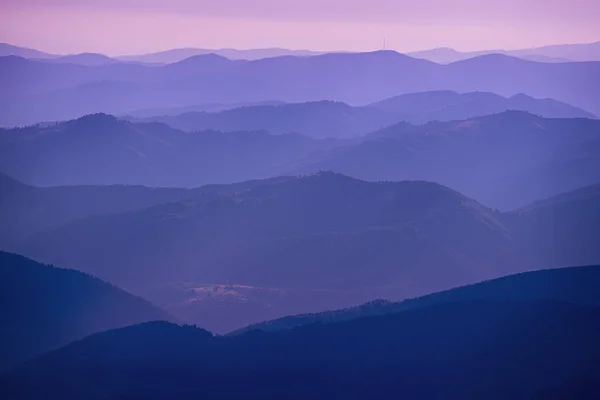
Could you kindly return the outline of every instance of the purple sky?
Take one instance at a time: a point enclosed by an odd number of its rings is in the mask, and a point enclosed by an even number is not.
[[[373,50],[381,48],[383,38],[387,39],[387,47],[401,51],[409,51],[446,46],[462,50],[474,50],[496,48],[512,49],[563,43],[593,42],[600,40],[600,0],[284,0],[0,0],[0,41],[56,53],[101,52],[111,55],[148,52],[178,47],[235,48],[279,47],[320,50]]]

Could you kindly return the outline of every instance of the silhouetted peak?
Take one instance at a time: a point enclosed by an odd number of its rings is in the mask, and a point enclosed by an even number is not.
[[[400,193],[409,193],[416,196],[424,196],[434,198],[444,198],[461,202],[468,199],[461,194],[447,187],[434,182],[419,180],[401,181],[397,182],[379,181],[375,182],[358,179],[336,172],[324,170],[313,174],[299,177],[294,181],[288,181],[281,184],[282,187],[287,186],[301,185],[306,190],[311,187],[318,188],[322,194],[325,189],[335,191],[341,188],[351,190],[369,187],[387,186],[396,190]]]
[[[390,62],[396,60],[413,60],[422,62],[426,60],[419,60],[393,50],[376,50],[376,51],[353,53],[329,53],[312,57],[316,59],[341,60],[361,60],[363,61],[368,60],[380,62]]]
[[[189,57],[181,61],[169,65],[172,67],[175,66],[181,67],[182,66],[196,66],[194,65],[203,66],[215,66],[226,65],[235,62],[225,57],[213,53],[207,54],[202,54]]]
[[[133,124],[128,121],[122,120],[112,115],[103,113],[96,113],[83,116],[77,119],[61,123],[57,127],[59,131],[67,132],[79,136],[85,136],[89,135],[96,136],[100,135],[105,136],[122,136],[124,129]]]
[[[312,174],[300,176],[277,184],[260,186],[247,192],[249,198],[278,197],[315,196],[315,199],[329,194],[334,195],[340,194],[341,187],[346,192],[351,192],[356,188],[370,183],[341,174],[329,171],[320,171]]]
[[[343,174],[331,171],[325,170],[326,171],[321,171],[305,176],[298,178],[306,181],[336,181],[357,182],[363,182],[362,180],[356,179]]]
[[[393,50],[377,50],[375,51],[365,53],[368,54],[375,56],[384,57],[399,57],[397,56],[404,57],[408,57],[408,56]]]
[[[518,100],[533,100],[534,98],[523,93],[518,93],[514,95],[508,98]]]
[[[120,120],[116,117],[112,115],[103,113],[96,113],[83,116],[75,120],[66,122],[67,124],[79,127],[85,127],[104,128],[116,126],[119,124]]]
[[[409,100],[420,99],[418,100],[431,99],[450,98],[459,97],[461,94],[455,91],[449,90],[435,90],[433,91],[419,92],[404,94],[385,99],[375,104],[384,104],[388,102],[393,102],[401,100]]]
[[[531,62],[517,57],[504,54],[498,53],[490,53],[463,60],[457,61],[452,64],[456,64],[463,63],[461,64],[469,63],[473,64],[484,63],[500,65],[512,62],[513,63],[526,63]]]
[[[432,63],[427,60],[415,58],[409,55],[404,54],[393,50],[378,50],[372,52],[366,53],[362,53],[374,59],[388,62],[395,61],[404,61],[408,62],[411,61],[419,63],[428,64]]]
[[[434,90],[432,91],[420,92],[408,94],[405,96],[412,96],[423,95],[427,96],[428,95],[434,96],[435,95],[444,95],[448,96],[453,95],[460,95],[461,93],[451,90]]]

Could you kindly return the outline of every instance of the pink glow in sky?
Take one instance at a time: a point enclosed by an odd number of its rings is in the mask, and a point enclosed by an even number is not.
[[[600,40],[600,0],[315,0],[33,0],[0,0],[0,41],[57,53],[100,52],[112,55],[148,52],[180,47],[229,48],[283,47],[297,49],[358,51],[379,49],[385,37],[388,47],[400,51],[410,51],[436,47],[453,47],[460,50],[474,50],[496,48],[514,49],[561,43],[593,42]]]

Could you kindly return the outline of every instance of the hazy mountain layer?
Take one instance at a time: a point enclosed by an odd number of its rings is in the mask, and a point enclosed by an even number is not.
[[[549,99],[535,99],[522,94],[507,98],[490,93],[477,92],[461,94],[449,91],[435,91],[397,96],[365,107],[352,107],[343,103],[326,101],[294,104],[273,104],[245,106],[214,112],[209,108],[206,112],[191,111],[175,115],[161,115],[158,109],[154,115],[143,118],[142,122],[162,122],[174,128],[189,131],[213,130],[224,131],[265,130],[275,134],[298,133],[311,137],[346,137],[361,136],[401,121],[419,124],[431,121],[443,121],[460,120],[512,110],[525,111],[549,118],[594,118],[594,115],[572,106]]]
[[[516,208],[539,199],[600,182],[600,121],[585,119],[545,119],[529,114],[513,111],[461,121],[439,122],[416,126],[403,123],[388,127],[369,135],[361,143],[331,152],[322,157],[304,160],[303,164],[289,173],[308,173],[321,170],[330,170],[367,180],[393,180],[418,179],[432,181],[449,186],[487,205],[504,209]]]
[[[509,50],[496,49],[468,52],[462,52],[449,48],[439,48],[408,53],[411,57],[421,58],[440,63],[450,63],[487,54],[503,54],[517,57],[528,60],[542,62],[562,62],[585,61],[600,61],[600,41],[595,43],[554,45],[527,49]]]
[[[130,123],[108,115],[98,114],[54,125],[7,130],[0,130],[0,171],[24,182],[39,185],[80,185],[141,184],[149,186],[196,187],[204,184],[236,182],[279,175],[307,156],[327,150],[344,142],[314,140],[297,134],[273,135],[263,131],[225,133],[212,131],[185,133],[157,123]]]
[[[584,197],[574,194],[572,202],[507,213],[493,211],[460,194],[440,185],[424,182],[372,183],[330,173],[322,173],[312,176],[254,183],[246,190],[221,191],[216,195],[196,197],[126,213],[82,218],[33,235],[13,248],[18,252],[49,262],[94,274],[151,300],[182,317],[219,332],[235,329],[243,325],[292,313],[311,312],[354,305],[379,297],[399,300],[520,271],[600,262],[596,215],[600,215],[598,196]],[[555,204],[549,199],[544,204]]]
[[[398,123],[357,139],[338,139],[316,140],[300,134],[274,135],[264,131],[227,132],[207,131],[186,133],[158,123],[132,123],[104,115],[93,115],[69,122],[18,129],[0,130],[0,171],[27,183],[38,185],[54,185],[125,184],[176,187],[195,187],[212,183],[229,183],[280,175],[310,174],[322,170],[330,170],[366,180],[428,180],[449,186],[487,205],[505,210],[522,206],[539,199],[600,181],[600,121],[588,119],[546,119],[520,112],[511,111],[462,121],[451,121],[414,125]],[[377,118],[389,112],[382,110],[370,111],[371,107],[356,109],[342,104],[324,103],[243,108],[216,114],[200,114],[233,128],[244,125],[244,117],[252,127],[263,126],[281,130],[304,130],[308,133],[323,135],[336,131],[338,135],[377,125]],[[465,110],[462,101],[474,97],[496,99],[494,95],[442,92],[398,97],[372,106],[393,110],[396,104],[401,108],[433,110],[436,103]]]
[[[539,63],[502,55],[487,55],[446,65],[442,65],[388,51],[369,53],[328,54],[309,57],[283,56],[252,61],[232,60],[212,54],[195,56],[176,63],[158,67],[126,64],[113,64],[89,67],[81,65],[39,62],[12,56],[0,58],[0,85],[3,89],[0,99],[0,124],[10,126],[76,118],[86,114],[101,112],[122,114],[135,109],[176,107],[210,103],[229,103],[271,101],[300,102],[325,100],[340,101],[353,105],[365,104],[401,94],[435,90],[454,90],[460,92],[485,91],[507,96],[523,93],[538,98],[552,98],[600,115],[600,62],[570,63]]]

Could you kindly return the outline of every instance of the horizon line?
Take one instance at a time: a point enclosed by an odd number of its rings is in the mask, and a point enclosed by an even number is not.
[[[342,49],[332,50],[325,50],[301,48],[293,48],[277,46],[255,47],[244,48],[232,47],[227,47],[213,48],[197,46],[189,46],[166,48],[149,51],[120,54],[91,51],[68,53],[58,53],[27,45],[14,44],[7,41],[1,41],[0,44],[16,47],[24,49],[37,51],[55,56],[71,56],[85,54],[98,54],[117,59],[121,57],[142,56],[178,50],[192,50],[217,51],[246,51],[269,50],[284,50],[298,52],[307,52],[324,54],[333,53],[364,53],[382,51],[381,47],[375,47],[369,50],[346,50]],[[402,51],[387,45],[385,51],[393,51],[402,54],[406,54],[417,53],[436,50],[450,50],[462,53],[493,52],[498,51],[510,52],[511,51],[534,50],[550,47],[561,46],[593,45],[600,44],[600,40],[595,41],[571,43],[559,43],[540,46],[508,48],[486,48],[475,50],[461,50],[457,48],[449,46],[443,46],[431,47],[418,50]]]

